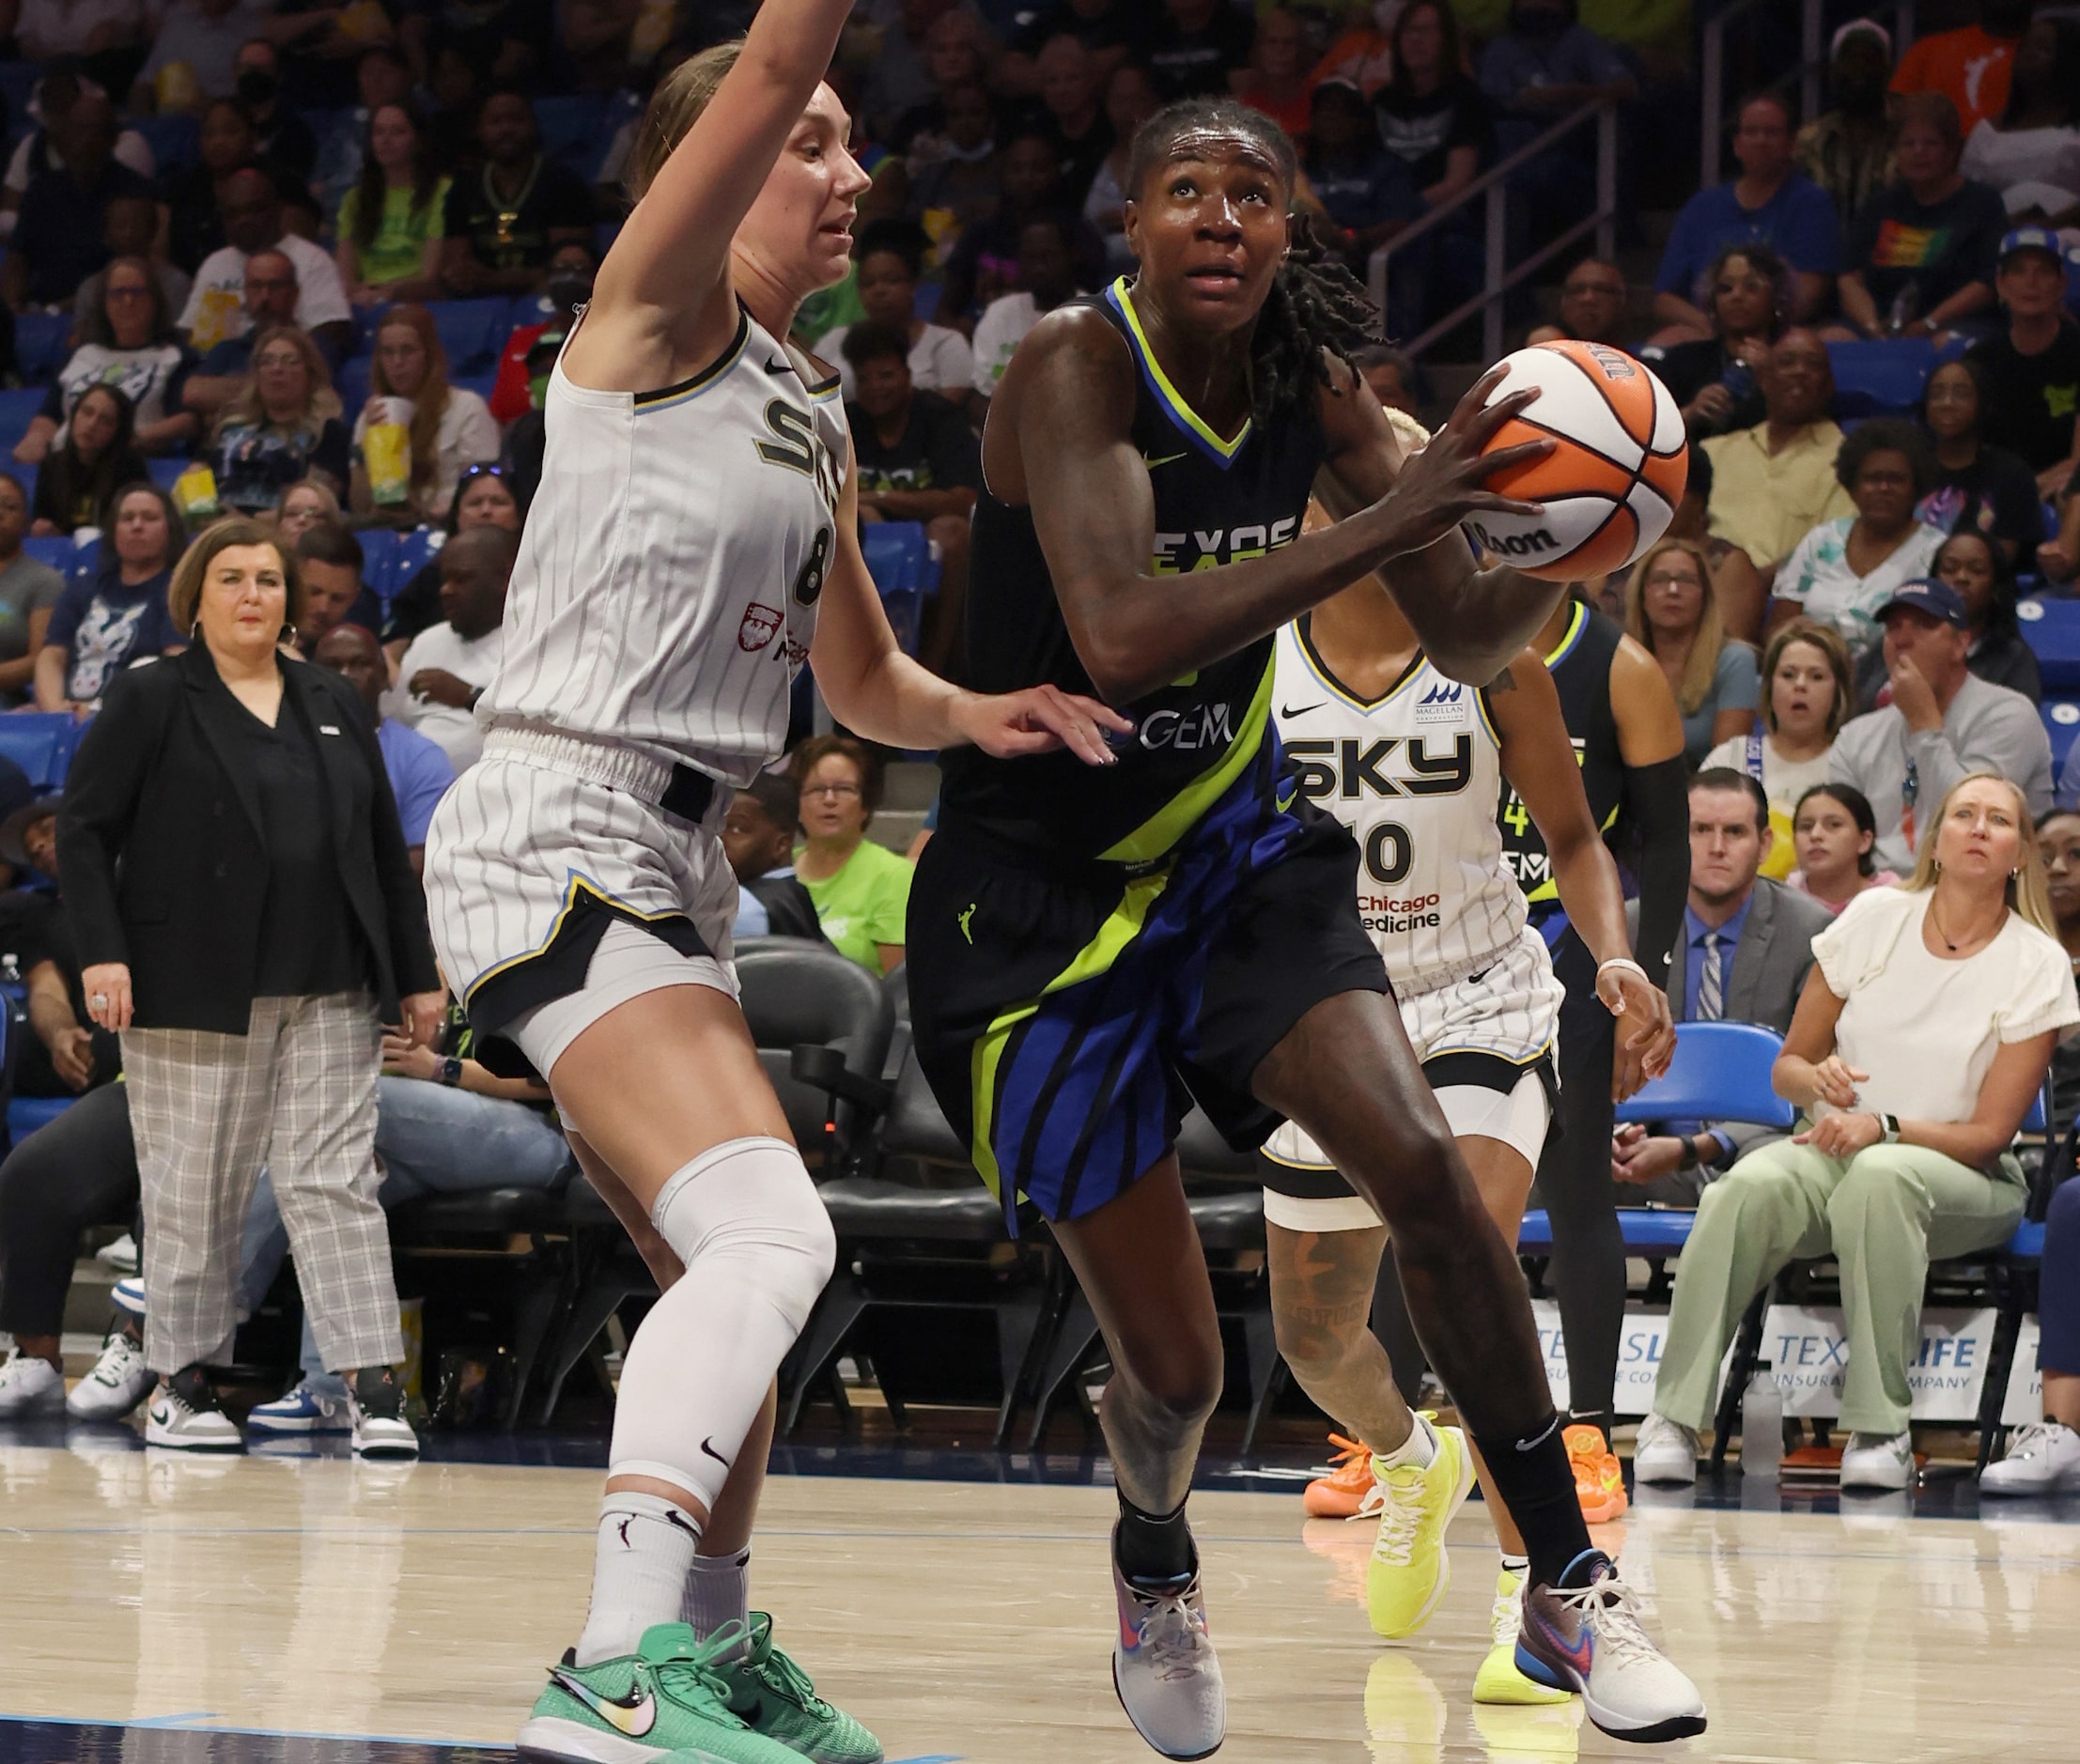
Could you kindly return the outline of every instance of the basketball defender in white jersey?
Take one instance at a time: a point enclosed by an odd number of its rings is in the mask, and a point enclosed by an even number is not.
[[[870,180],[846,151],[847,117],[822,79],[852,0],[766,0],[747,39],[694,57],[660,85],[631,153],[631,213],[550,379],[546,463],[508,596],[505,661],[481,701],[485,757],[442,805],[428,836],[426,880],[436,947],[490,1058],[505,1043],[548,1079],[582,1165],[644,1248],[664,1292],[628,1350],[619,1393],[588,1621],[519,1736],[521,1753],[582,1764],[642,1764],[671,1752],[737,1764],[869,1764],[882,1755],[871,1733],[820,1699],[746,1604],[747,1542],[771,1438],[773,1375],[829,1277],[834,1248],[830,1226],[736,1003],[729,933],[737,889],[717,835],[731,793],[780,755],[792,681],[806,659],[838,719],[871,739],[909,749],[973,742],[1006,757],[1065,746],[1094,765],[1124,719],[1051,689],[985,700],[933,678],[899,652],[857,548],[856,485],[834,375],[785,343],[799,301],[846,273],[855,201]]]
[[[1279,635],[1273,707],[1298,790],[1350,827],[1359,847],[1358,907],[1383,955],[1405,1028],[1495,1226],[1513,1244],[1557,1092],[1552,1059],[1561,988],[1503,857],[1496,819],[1504,780],[1517,791],[1546,839],[1563,904],[1599,959],[1598,994],[1623,1022],[1642,1073],[1665,1071],[1675,1043],[1667,998],[1631,959],[1619,874],[1591,818],[1552,681],[1530,650],[1483,689],[1459,685],[1433,668],[1395,602],[1368,577],[1283,629]],[[1279,1346],[1302,1387],[1360,1444],[1342,1482],[1345,1513],[1379,1513],[1379,1535],[1367,1572],[1368,1613],[1378,1633],[1404,1637],[1427,1621],[1450,1582],[1443,1533],[1471,1487],[1478,1462],[1463,1432],[1411,1415],[1367,1321],[1388,1230],[1302,1131],[1287,1122],[1263,1149],[1271,1296]],[[1514,1664],[1523,1575],[1522,1541],[1491,1487],[1486,1491],[1504,1555],[1491,1651],[1476,1680],[1477,1701],[1524,1703],[1565,1700],[1567,1693],[1532,1680]]]

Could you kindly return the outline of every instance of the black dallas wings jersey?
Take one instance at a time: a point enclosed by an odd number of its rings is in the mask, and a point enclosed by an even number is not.
[[[1117,766],[1094,769],[1066,752],[1001,762],[966,747],[944,755],[944,810],[1014,844],[1060,856],[1136,863],[1161,858],[1253,769],[1269,807],[1277,768],[1276,749],[1271,708],[1274,640],[1270,637],[1120,709],[1135,720],[1135,733],[1116,738]],[[1140,373],[1131,439],[1147,464],[1156,512],[1152,574],[1187,573],[1260,556],[1298,537],[1324,448],[1318,425],[1289,422],[1272,434],[1251,421],[1227,441],[1203,422],[1165,377],[1135,315],[1131,286],[1125,278],[1085,302],[1121,331]],[[1067,631],[1030,510],[997,501],[985,486],[976,511],[968,610],[966,685],[990,694],[1051,683],[1070,692],[1096,695]]]

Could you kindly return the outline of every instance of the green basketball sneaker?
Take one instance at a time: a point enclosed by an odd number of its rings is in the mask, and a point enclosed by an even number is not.
[[[722,1654],[744,1648],[744,1635],[735,1625],[702,1643],[687,1624],[654,1625],[644,1633],[637,1652],[580,1668],[571,1654],[550,1671],[548,1685],[516,1740],[520,1756],[555,1764],[648,1764],[674,1753],[685,1764],[799,1764],[799,1754],[757,1731],[731,1710],[731,1687],[717,1666]]]
[[[805,1671],[772,1642],[772,1617],[755,1611],[750,1615],[749,1642],[733,1660],[716,1664],[715,1672],[728,1688],[729,1710],[758,1733],[819,1764],[880,1764],[884,1753],[878,1741],[861,1724],[819,1697]]]

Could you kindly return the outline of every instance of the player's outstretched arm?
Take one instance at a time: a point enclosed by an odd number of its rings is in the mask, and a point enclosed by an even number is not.
[[[1449,677],[1479,685],[1496,678],[1547,619],[1564,589],[1505,566],[1480,571],[1472,548],[1455,525],[1434,544],[1396,555],[1380,571],[1388,590],[1417,630],[1431,662]],[[1317,485],[1317,495],[1341,522],[1418,490],[1433,469],[1457,470],[1462,458],[1475,458],[1499,426],[1494,416],[1507,405],[1512,414],[1525,406],[1507,398],[1489,408],[1485,400],[1506,369],[1492,367],[1461,399],[1451,418],[1420,452],[1411,454],[1383,410],[1343,362],[1328,361],[1333,387],[1324,392],[1321,406],[1332,450]],[[1487,463],[1491,471],[1506,462],[1499,454]]]
[[[725,300],[732,240],[783,150],[824,151],[826,134],[802,115],[829,69],[852,0],[766,0],[751,25],[739,57],[699,118],[677,145],[626,223],[600,268],[590,311],[591,322],[627,343],[644,332],[678,344],[683,354],[701,352],[694,338],[668,334],[713,317],[706,309],[712,304],[730,327],[737,321]]]
[[[1500,766],[1536,825],[1550,857],[1556,888],[1568,919],[1598,964],[1597,995],[1622,1023],[1620,1042],[1628,1058],[1619,1067],[1627,1093],[1668,1070],[1676,1040],[1667,996],[1633,960],[1621,878],[1592,817],[1559,698],[1549,673],[1536,653],[1527,649],[1500,672],[1487,689],[1487,703],[1500,740]]]
[[[1094,701],[1047,686],[994,697],[967,691],[933,674],[900,650],[858,544],[857,469],[849,464],[837,512],[835,559],[825,583],[811,659],[818,687],[838,722],[870,740],[903,749],[940,749],[971,743],[999,757],[1015,757],[1065,748],[1091,766],[1117,763],[1105,734],[1130,732],[1132,722]]]
[[[1046,317],[1021,347],[996,395],[985,445],[986,473],[1001,495],[1029,503],[1071,640],[1097,691],[1110,703],[1124,704],[1232,655],[1399,553],[1431,546],[1473,512],[1526,508],[1482,487],[1493,470],[1544,452],[1550,443],[1530,443],[1482,459],[1479,449],[1529,398],[1515,395],[1470,416],[1452,441],[1419,471],[1411,467],[1398,494],[1257,559],[1179,576],[1150,573],[1156,517],[1147,468],[1131,441],[1136,379],[1125,343],[1100,314],[1066,308]]]

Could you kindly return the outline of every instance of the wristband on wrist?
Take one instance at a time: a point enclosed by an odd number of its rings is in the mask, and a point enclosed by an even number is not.
[[[1606,971],[1615,969],[1628,970],[1637,975],[1642,983],[1651,986],[1653,983],[1642,966],[1629,957],[1617,957],[1608,959],[1599,964],[1596,973],[1599,982]]]
[[[1896,1115],[1886,1113],[1878,1117],[1882,1131],[1882,1143],[1892,1145],[1901,1143],[1901,1128],[1900,1120]]]

